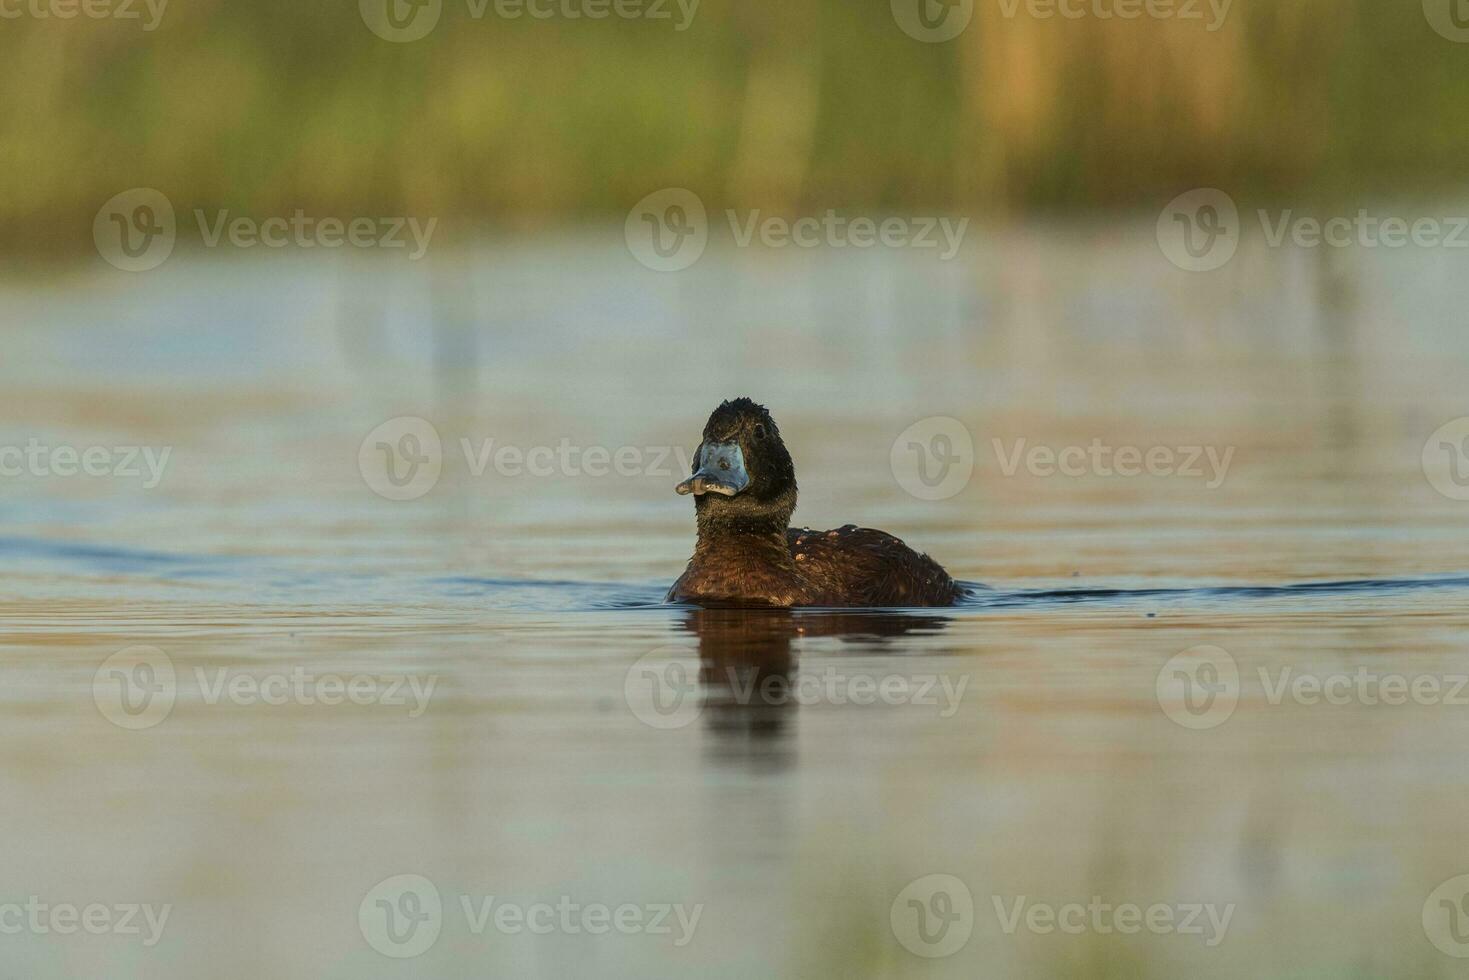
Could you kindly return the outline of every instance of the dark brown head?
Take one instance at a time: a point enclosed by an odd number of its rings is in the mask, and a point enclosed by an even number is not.
[[[797,503],[797,488],[793,464],[774,421],[765,407],[743,397],[722,403],[710,416],[703,433],[703,440],[693,460],[693,474],[676,487],[678,494],[695,494],[696,512],[700,531],[730,530],[763,533],[774,531],[784,534]]]

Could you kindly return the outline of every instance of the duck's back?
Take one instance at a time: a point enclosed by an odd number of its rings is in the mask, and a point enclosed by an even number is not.
[[[848,525],[828,532],[793,528],[787,531],[788,545],[803,579],[821,593],[820,605],[839,606],[947,606],[955,603],[963,592],[938,563],[907,546],[901,539],[882,531]]]

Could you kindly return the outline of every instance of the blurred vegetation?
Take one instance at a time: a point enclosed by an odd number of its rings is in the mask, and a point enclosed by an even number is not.
[[[713,208],[1021,211],[1159,205],[1181,190],[1211,184],[1249,198],[1450,192],[1463,182],[1469,151],[1469,48],[1434,33],[1417,3],[1374,0],[1237,0],[1217,33],[1185,21],[1007,18],[998,0],[978,0],[969,29],[951,43],[921,44],[898,29],[886,0],[703,0],[690,29],[677,33],[671,21],[470,18],[465,0],[446,0],[442,20],[427,39],[389,44],[367,30],[354,0],[173,0],[156,32],[119,20],[0,19],[0,164],[0,248],[88,248],[92,216],[111,195],[134,186],[158,187],[180,208],[228,208],[251,214],[440,215],[445,236],[480,222],[510,228],[621,217],[632,203],[661,186],[689,186]]]

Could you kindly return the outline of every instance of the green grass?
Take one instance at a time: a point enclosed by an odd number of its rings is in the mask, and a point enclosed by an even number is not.
[[[182,210],[227,208],[259,215],[304,208],[316,214],[440,215],[446,237],[480,223],[512,229],[621,216],[633,202],[660,186],[689,186],[713,208],[1026,211],[1158,206],[1185,188],[1212,184],[1244,196],[1313,200],[1443,192],[1461,184],[1469,148],[1469,45],[1452,43],[1431,30],[1418,4],[1354,0],[1237,1],[1216,34],[1196,22],[1005,19],[997,0],[978,0],[969,29],[949,44],[920,44],[898,29],[885,2],[798,0],[760,5],[704,0],[687,32],[667,22],[469,19],[464,0],[446,0],[441,24],[421,42],[390,44],[369,33],[354,2],[175,0],[154,33],[120,20],[0,20],[0,165],[0,247],[13,251],[88,248],[91,218],[104,200],[131,186],[155,186]]]

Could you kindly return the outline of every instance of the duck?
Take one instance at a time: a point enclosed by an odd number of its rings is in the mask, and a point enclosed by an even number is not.
[[[769,410],[745,396],[722,402],[709,417],[688,478],[675,485],[677,494],[693,495],[698,539],[686,569],[667,593],[666,601],[705,606],[872,608],[952,606],[965,592],[937,562],[884,531],[850,525],[822,532],[789,526],[799,496],[794,465]]]

